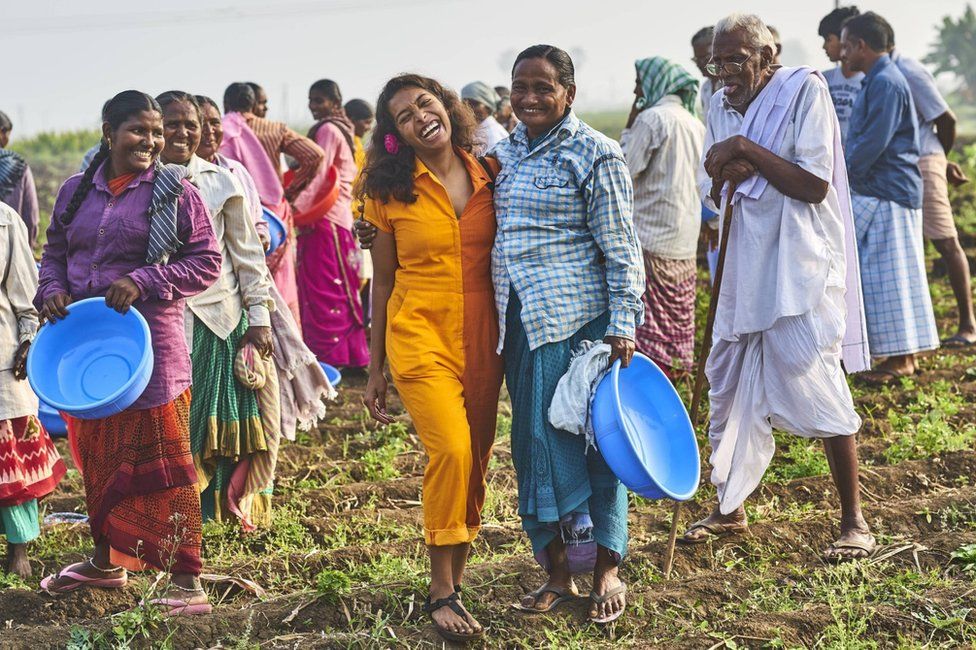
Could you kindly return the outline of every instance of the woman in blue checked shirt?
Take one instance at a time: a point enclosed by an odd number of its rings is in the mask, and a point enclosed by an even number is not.
[[[508,388],[513,404],[512,451],[519,484],[519,513],[536,558],[550,576],[540,588],[526,595],[516,607],[525,612],[544,612],[578,595],[572,574],[593,571],[590,619],[602,624],[617,619],[624,610],[626,587],[616,573],[627,547],[627,493],[598,452],[586,449],[585,437],[552,428],[547,414],[558,381],[568,369],[573,349],[583,340],[605,340],[625,367],[633,356],[635,328],[643,319],[644,274],[641,251],[632,220],[633,192],[627,165],[619,145],[579,120],[571,109],[576,91],[573,62],[567,53],[549,45],[534,45],[518,55],[513,70],[511,104],[521,122],[510,137],[497,144],[492,153],[501,164],[494,195],[498,226],[492,262]]]

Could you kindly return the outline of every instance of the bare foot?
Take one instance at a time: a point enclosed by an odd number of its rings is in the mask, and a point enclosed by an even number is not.
[[[625,585],[618,576],[618,565],[612,553],[601,546],[598,550],[597,562],[594,571],[592,593],[601,599],[607,598],[601,602],[594,600],[590,606],[589,615],[590,619],[605,619],[623,611],[626,605]],[[611,592],[615,592],[613,596],[607,597]]]
[[[706,518],[691,525],[681,538],[680,541],[685,544],[697,544],[705,542],[710,538],[716,538],[746,531],[748,527],[745,511],[742,506],[727,515],[722,515],[717,504],[711,514]]]
[[[18,544],[8,543],[7,562],[6,569],[7,573],[15,575],[25,579],[31,576],[32,572],[27,553],[27,545],[24,543]]]
[[[824,560],[831,562],[841,562],[850,560],[867,558],[872,555],[877,546],[876,541],[865,521],[862,519],[859,521],[841,525],[841,533],[838,539],[829,546],[823,553]]]

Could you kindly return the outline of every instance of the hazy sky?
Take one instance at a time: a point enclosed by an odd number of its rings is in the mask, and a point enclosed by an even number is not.
[[[431,75],[456,88],[475,79],[506,85],[515,53],[531,44],[547,42],[570,50],[577,62],[578,108],[626,107],[632,99],[634,59],[656,55],[667,56],[693,70],[689,40],[694,31],[734,10],[758,14],[780,30],[784,44],[784,63],[828,67],[816,30],[820,18],[834,7],[833,0],[745,0],[738,2],[663,0],[532,0],[481,2],[466,0],[177,0],[151,4],[122,0],[0,0],[3,66],[0,106],[15,123],[15,137],[43,130],[61,130],[97,126],[101,103],[122,89],[133,88],[156,94],[172,88],[209,95],[219,101],[228,82],[254,80],[270,92],[270,117],[299,124],[311,122],[304,104],[308,85],[318,78],[332,78],[340,84],[345,98],[361,97],[373,102],[384,81],[398,72],[415,71]],[[859,5],[880,12],[893,24],[900,50],[919,59],[927,53],[942,15],[961,15],[967,0],[888,1]]]

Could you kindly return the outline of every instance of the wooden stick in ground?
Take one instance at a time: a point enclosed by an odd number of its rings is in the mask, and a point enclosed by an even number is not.
[[[732,204],[731,199],[735,191],[735,186],[730,183],[728,194],[730,198],[727,202],[724,211],[720,247],[706,321],[692,395],[690,418],[693,428],[697,429],[702,395],[705,377],[705,366],[711,348],[712,334],[723,276],[728,240],[732,217]],[[668,580],[672,569],[682,502],[676,501],[673,506],[670,530],[663,566],[664,577]]]

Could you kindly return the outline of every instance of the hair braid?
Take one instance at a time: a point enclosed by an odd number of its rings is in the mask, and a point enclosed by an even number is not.
[[[66,226],[70,224],[74,216],[89,192],[93,184],[93,179],[94,175],[103,162],[109,155],[109,149],[107,143],[103,140],[98,151],[92,159],[84,173],[82,179],[72,195],[66,208],[60,218],[62,224]]]

